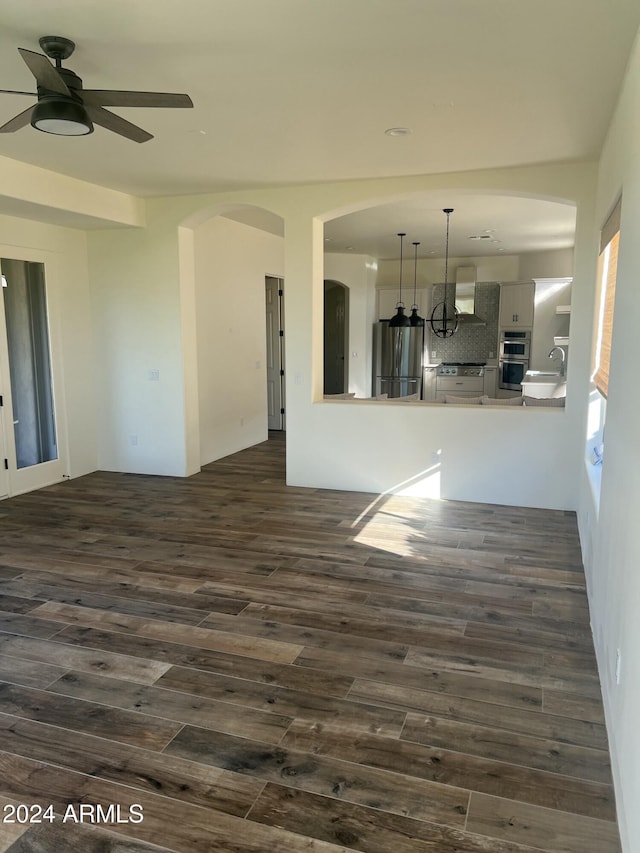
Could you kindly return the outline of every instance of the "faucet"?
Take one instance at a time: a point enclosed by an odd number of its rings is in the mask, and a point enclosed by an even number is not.
[[[560,373],[561,377],[565,375],[565,367],[566,353],[562,348],[558,346],[554,346],[548,354],[548,358],[553,358],[558,352],[561,358]]]

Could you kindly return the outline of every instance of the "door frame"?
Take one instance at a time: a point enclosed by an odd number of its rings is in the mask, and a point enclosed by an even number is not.
[[[44,487],[69,478],[69,456],[63,364],[61,343],[62,339],[59,306],[59,280],[58,260],[55,253],[10,245],[0,244],[0,258],[44,264],[44,271],[53,403],[56,427],[57,459],[20,469],[17,467],[12,399],[4,304],[4,296],[0,296],[0,380],[4,405],[0,409],[5,441],[4,456],[0,461],[0,465],[4,466],[4,458],[7,458],[7,496],[10,497]]]
[[[270,286],[277,291],[277,303],[279,334],[277,352],[278,367],[276,369],[279,373],[280,409],[279,427],[268,426],[269,430],[286,431],[285,360],[285,353],[284,330],[285,326],[284,303],[284,277],[277,275],[265,274],[265,293]],[[265,335],[269,334],[266,321],[267,316],[265,303]],[[269,417],[268,389],[267,391],[267,424]]]

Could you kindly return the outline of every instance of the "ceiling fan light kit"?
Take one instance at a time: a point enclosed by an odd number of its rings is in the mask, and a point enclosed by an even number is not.
[[[157,107],[190,108],[193,104],[190,97],[184,94],[107,90],[84,90],[81,78],[70,69],[62,67],[62,61],[70,57],[75,49],[75,43],[62,36],[44,36],[38,41],[47,56],[22,48],[17,49],[36,80],[37,94],[13,90],[0,90],[7,94],[34,94],[38,99],[36,104],[20,113],[0,127],[0,133],[14,132],[29,124],[36,129],[49,134],[65,136],[82,136],[92,134],[94,123],[140,144],[154,137],[148,132],[104,108],[105,106],[116,107]],[[54,66],[47,57],[54,60]]]
[[[70,136],[79,136],[93,133],[93,125],[82,104],[62,97],[43,97],[34,107],[31,114],[31,126],[38,130],[55,135]]]

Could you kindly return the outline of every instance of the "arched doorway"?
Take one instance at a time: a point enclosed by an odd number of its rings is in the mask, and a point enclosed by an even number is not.
[[[348,360],[346,356],[348,349],[348,327],[349,291],[347,287],[339,282],[331,280],[324,280],[324,382],[323,386],[324,394],[335,394],[344,393],[348,388]]]
[[[194,376],[198,378],[190,420],[194,435],[199,434],[199,464],[203,465],[264,441],[268,435],[268,370],[270,365],[266,321],[265,283],[269,278],[278,282],[281,291],[284,274],[284,223],[281,217],[267,210],[248,205],[221,205],[198,211],[183,222],[181,228],[185,235],[181,263],[185,279],[189,278],[193,295],[193,327],[195,331],[193,351]],[[280,367],[277,365],[277,379],[280,386]],[[278,414],[285,405],[278,401]]]

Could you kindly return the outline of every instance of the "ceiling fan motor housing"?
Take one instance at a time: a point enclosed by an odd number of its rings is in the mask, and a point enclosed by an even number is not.
[[[81,94],[83,87],[83,81],[77,74],[70,69],[66,68],[57,69],[60,78],[61,77],[73,96],[78,100],[81,100]],[[44,95],[52,94],[51,90],[45,87],[38,85],[37,90],[39,98]],[[55,93],[58,97],[62,98],[69,97],[60,93]]]

